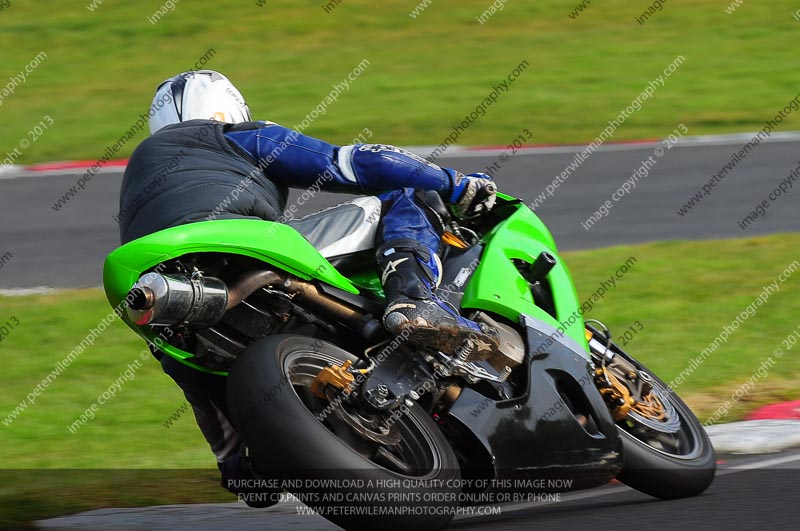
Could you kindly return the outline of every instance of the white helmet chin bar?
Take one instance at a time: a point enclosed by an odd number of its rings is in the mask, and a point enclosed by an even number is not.
[[[164,81],[158,87],[150,109],[150,119],[149,123],[151,135],[167,125],[195,119],[213,119],[228,123],[240,123],[251,119],[249,109],[243,97],[236,87],[221,73],[211,70],[201,70],[185,72]]]

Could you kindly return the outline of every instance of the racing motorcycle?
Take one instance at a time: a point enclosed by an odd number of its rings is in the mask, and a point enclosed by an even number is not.
[[[443,278],[438,294],[467,317],[496,329],[501,346],[488,354],[469,339],[450,352],[441,352],[389,334],[380,321],[385,302],[371,252],[347,254],[329,260],[292,226],[249,219],[212,220],[170,228],[130,242],[107,256],[103,283],[111,306],[125,309],[123,319],[137,333],[164,353],[198,370],[227,376],[227,403],[232,422],[247,448],[249,462],[276,492],[288,491],[327,519],[346,529],[440,529],[465,507],[530,500],[539,493],[600,487],[615,478],[640,492],[664,499],[699,495],[712,483],[716,457],[707,435],[693,413],[665,383],[613,341],[609,329],[598,321],[584,319],[574,283],[547,227],[522,201],[500,193],[494,210],[472,222],[454,221],[435,193],[430,205],[441,214],[448,228],[443,238]]]

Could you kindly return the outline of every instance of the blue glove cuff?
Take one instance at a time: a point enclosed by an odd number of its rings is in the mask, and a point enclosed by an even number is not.
[[[451,191],[449,199],[445,202],[452,204],[457,202],[461,197],[469,184],[469,180],[465,178],[464,174],[453,169],[449,168],[443,168],[450,178],[451,183]]]

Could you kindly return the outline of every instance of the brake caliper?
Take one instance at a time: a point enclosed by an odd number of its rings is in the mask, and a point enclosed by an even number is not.
[[[351,386],[355,379],[352,373],[348,370],[352,363],[349,359],[342,365],[332,365],[321,370],[311,384],[311,390],[314,395],[320,398],[324,399],[328,398],[325,392],[326,387],[329,385],[337,389],[342,390],[345,394],[349,394],[351,390]]]
[[[598,389],[608,405],[614,419],[618,421],[624,419],[636,402],[626,385],[618,380],[616,376],[604,367],[597,367],[594,372],[594,378]]]

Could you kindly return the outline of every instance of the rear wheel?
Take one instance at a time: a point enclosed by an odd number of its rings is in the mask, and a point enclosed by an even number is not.
[[[608,347],[615,357],[604,367],[609,391],[602,391],[608,396],[628,396],[627,405],[619,407],[619,399],[611,409],[623,443],[623,467],[617,479],[629,486],[644,493],[663,499],[672,499],[699,495],[712,483],[716,467],[716,457],[709,438],[699,421],[686,404],[658,377],[612,342]],[[605,341],[595,339],[590,342],[593,357],[599,363],[605,352]],[[593,330],[595,338],[603,334]]]
[[[392,413],[370,413],[360,408],[355,384],[349,395],[328,385],[326,400],[312,393],[311,386],[322,369],[331,366],[342,366],[346,361],[359,362],[355,356],[327,342],[299,336],[283,335],[260,339],[237,361],[229,376],[228,401],[234,424],[248,446],[256,469],[269,478],[280,478],[286,487],[323,516],[345,529],[440,529],[451,520],[457,507],[459,471],[456,456],[435,423],[417,404],[406,405]]]

